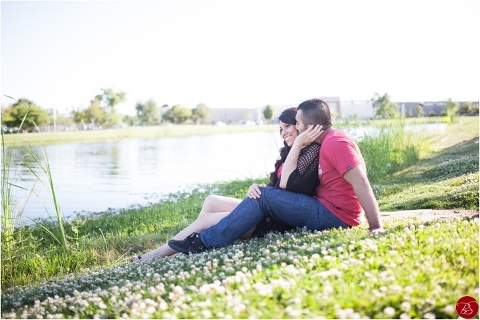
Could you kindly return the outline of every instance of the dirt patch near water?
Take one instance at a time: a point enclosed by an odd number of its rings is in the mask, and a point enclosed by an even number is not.
[[[416,217],[426,222],[428,221],[447,220],[453,219],[478,218],[479,216],[479,210],[444,210],[422,209],[417,210],[411,210],[388,212],[381,212],[381,216],[382,220],[402,218]]]

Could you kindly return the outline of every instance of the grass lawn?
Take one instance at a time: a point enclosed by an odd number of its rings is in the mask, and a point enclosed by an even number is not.
[[[42,317],[87,318],[99,317],[106,318],[319,318],[458,318],[455,307],[458,299],[466,295],[479,299],[479,219],[425,222],[413,218],[385,220],[386,234],[378,237],[369,236],[366,224],[354,229],[311,232],[300,230],[284,234],[272,234],[262,239],[239,241],[230,247],[193,255],[176,255],[164,259],[132,264],[127,262],[129,256],[147,251],[162,244],[195,218],[206,195],[213,193],[243,198],[250,183],[260,180],[244,180],[204,186],[187,193],[173,194],[162,202],[143,208],[130,208],[117,212],[106,212],[65,225],[71,245],[69,254],[57,249],[55,243],[38,230],[17,231],[26,247],[8,258],[2,251],[2,318]],[[436,132],[422,137],[430,142],[429,152],[425,152],[417,163],[403,168],[373,185],[382,211],[428,208],[433,209],[478,209],[479,182],[478,169],[478,117],[457,119],[440,138]]]

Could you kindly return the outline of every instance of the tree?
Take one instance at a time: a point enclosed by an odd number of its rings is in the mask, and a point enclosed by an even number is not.
[[[418,104],[416,107],[416,111],[417,117],[423,117],[424,115],[424,111],[423,104]]]
[[[267,105],[264,109],[263,111],[263,115],[266,120],[271,120],[273,117],[274,111],[272,106],[271,105]]]
[[[82,111],[73,111],[72,114],[75,123],[80,124],[87,124],[96,126],[98,125],[102,125],[106,123],[107,114],[105,109],[100,106],[100,101],[95,99],[91,101],[90,106],[86,109]]]
[[[124,115],[123,118],[123,123],[124,123],[129,126],[133,126],[137,124],[138,124],[138,118],[136,116]]]
[[[376,110],[376,115],[379,116],[384,119],[393,118],[397,116],[399,112],[398,109],[399,111],[398,105],[390,101],[390,97],[387,92],[382,96],[381,96],[377,93],[375,93],[373,98],[371,99],[373,108]]]
[[[163,116],[166,121],[171,122],[177,124],[185,123],[187,120],[191,119],[193,114],[192,110],[187,108],[180,105],[175,105],[169,110]]]
[[[196,108],[192,110],[192,117],[194,121],[204,123],[205,121],[205,119],[209,118],[211,115],[211,111],[205,104],[201,103],[199,104],[198,104]]]
[[[101,93],[95,96],[94,100],[97,100],[101,102],[101,105],[104,105],[113,108],[120,103],[124,102],[126,99],[126,93],[120,91],[118,92],[114,92],[112,88],[109,88],[105,89],[101,89]]]
[[[126,93],[120,91],[116,93],[111,87],[106,89],[101,89],[101,93],[95,96],[91,102],[91,105],[98,101],[99,107],[104,109],[106,114],[105,120],[103,124],[111,125],[121,123],[121,117],[117,113],[115,106],[125,101],[126,99]]]
[[[479,114],[479,110],[478,106],[474,106],[471,102],[465,102],[459,107],[458,112],[458,114],[464,116],[468,116],[477,115]]]
[[[19,99],[16,103],[2,111],[2,124],[8,127],[13,128],[20,128],[20,126],[22,130],[30,131],[37,126],[41,126],[49,123],[49,117],[47,111],[42,109],[33,102],[29,100],[25,99]]]
[[[459,107],[459,106],[458,102],[453,102],[451,98],[449,98],[444,109],[444,110],[446,113],[446,115],[450,117],[454,115],[458,111]]]
[[[160,114],[160,110],[156,103],[153,99],[151,99],[144,103],[140,102],[139,101],[136,105],[136,113],[137,117],[140,122],[141,123],[149,125],[156,125],[160,123],[161,118]]]

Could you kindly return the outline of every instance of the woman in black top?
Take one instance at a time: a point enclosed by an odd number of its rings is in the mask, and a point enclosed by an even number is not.
[[[275,164],[275,169],[270,175],[268,186],[273,186],[285,189],[292,192],[302,193],[313,196],[315,195],[315,190],[318,185],[318,169],[319,151],[320,145],[316,143],[312,143],[299,151],[296,168],[282,177],[281,173],[290,151],[295,140],[299,134],[295,126],[296,122],[295,118],[296,112],[296,108],[288,108],[279,116],[280,134],[284,141],[284,146],[280,150],[280,155]],[[173,239],[182,240],[194,232],[200,232],[217,223],[234,209],[242,200],[236,198],[214,195],[210,195],[205,200],[199,215],[195,221],[177,234]],[[270,217],[266,217],[254,228],[245,234],[242,238],[261,237],[268,233],[273,231],[282,232],[295,228]],[[131,257],[131,261],[147,260],[147,259],[163,257],[177,253],[166,244],[144,255]],[[254,199],[261,196],[261,185],[253,184],[247,192],[247,196]]]

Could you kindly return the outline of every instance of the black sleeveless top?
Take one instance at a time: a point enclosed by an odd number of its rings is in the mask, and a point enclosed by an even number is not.
[[[320,145],[316,143],[311,143],[310,145],[301,149],[299,154],[297,167],[290,175],[285,190],[293,192],[300,193],[312,196],[316,195],[315,191],[319,183],[318,174],[319,155]],[[278,179],[276,188],[279,185],[280,179]]]
[[[319,183],[318,174],[319,153],[320,145],[316,143],[313,143],[301,149],[299,154],[297,167],[290,175],[285,190],[293,192],[300,193],[311,196],[316,195],[315,191]],[[266,217],[257,224],[251,238],[260,238],[271,232],[283,232],[295,229],[295,226],[292,226],[271,217]],[[279,187],[280,177],[274,186],[275,187]]]

